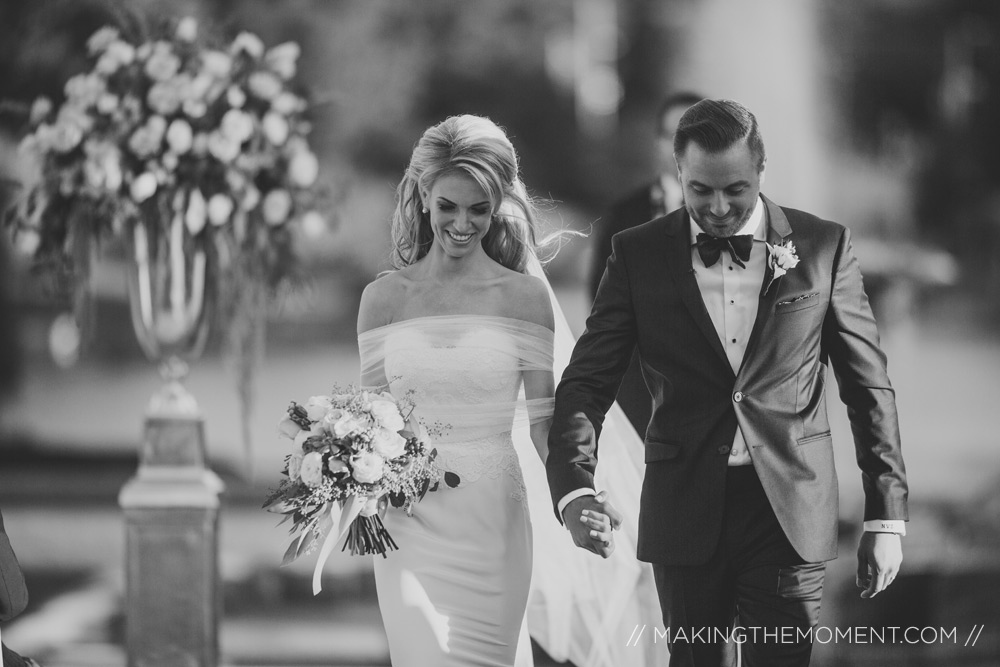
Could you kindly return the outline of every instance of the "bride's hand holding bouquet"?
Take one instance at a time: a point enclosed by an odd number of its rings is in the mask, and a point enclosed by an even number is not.
[[[314,594],[319,592],[322,567],[337,542],[346,536],[343,549],[355,555],[379,554],[385,557],[387,552],[398,548],[383,524],[380,516],[390,504],[411,514],[413,505],[429,491],[437,488],[442,478],[448,486],[458,486],[457,475],[442,472],[435,464],[436,452],[425,429],[417,423],[409,395],[399,401],[386,391],[350,389],[312,397],[303,406],[292,401],[279,425],[279,433],[293,442],[293,451],[285,458],[284,479],[265,501],[265,509],[286,515],[292,522],[291,533],[293,538],[283,558],[284,565],[311,551],[323,540],[313,579]]]

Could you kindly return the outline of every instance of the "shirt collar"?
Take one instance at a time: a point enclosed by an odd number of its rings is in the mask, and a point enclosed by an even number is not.
[[[765,207],[762,202],[761,195],[756,198],[754,209],[750,217],[743,227],[733,235],[741,235],[752,234],[755,241],[766,241],[767,225],[761,224],[764,219],[765,213]],[[701,228],[692,220],[690,226],[690,237],[692,246],[697,243],[697,235],[702,232]]]

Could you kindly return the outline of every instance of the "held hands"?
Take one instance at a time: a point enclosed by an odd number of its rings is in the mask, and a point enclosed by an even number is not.
[[[594,496],[583,496],[575,499],[566,506],[563,513],[564,522],[570,531],[574,541],[577,546],[607,558],[613,553],[615,546],[612,531],[619,529],[623,519],[622,515],[607,501],[607,493],[603,491]]]
[[[898,574],[902,560],[901,540],[899,535],[891,533],[864,532],[861,537],[858,549],[858,565],[856,581],[857,587],[862,589],[861,598],[871,598],[887,588]]]

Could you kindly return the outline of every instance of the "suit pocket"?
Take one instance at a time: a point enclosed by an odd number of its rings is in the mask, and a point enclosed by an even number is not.
[[[678,457],[681,451],[681,446],[677,444],[647,439],[644,444],[645,448],[645,455],[644,459],[645,463],[649,463],[674,459]]]
[[[780,302],[775,306],[775,314],[787,313],[817,306],[820,302],[819,298],[819,293],[815,292],[798,296],[791,299]]]
[[[825,440],[828,441],[832,441],[832,436],[830,430],[822,433],[803,437],[797,440],[798,446],[803,446]]]

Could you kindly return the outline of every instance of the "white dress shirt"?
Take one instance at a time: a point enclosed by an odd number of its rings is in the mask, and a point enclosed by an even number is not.
[[[709,268],[705,266],[695,246],[697,236],[702,230],[692,221],[691,228],[692,264],[703,301],[722,343],[734,373],[738,373],[757,314],[759,296],[766,269],[766,239],[767,225],[763,224],[765,207],[758,196],[753,212],[747,222],[735,235],[752,235],[754,239],[753,248],[745,269],[739,266],[727,251],[722,251],[719,260]],[[737,427],[728,462],[730,466],[751,464],[750,454],[741,430]]]

